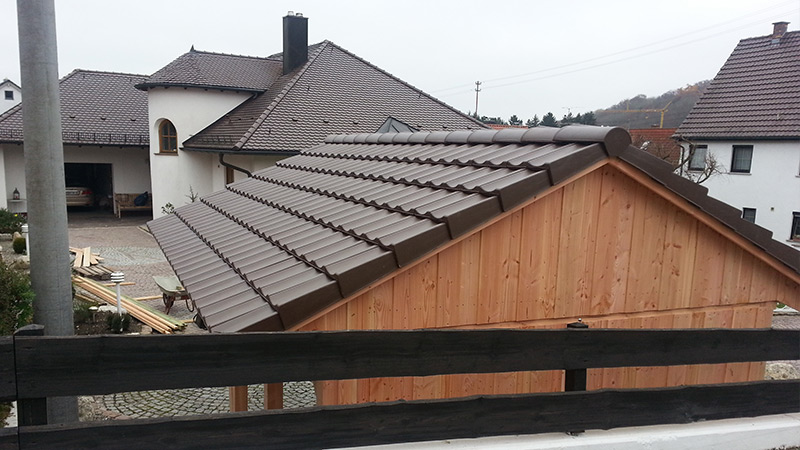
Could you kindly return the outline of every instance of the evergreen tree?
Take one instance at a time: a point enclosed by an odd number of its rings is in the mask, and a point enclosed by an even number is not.
[[[532,119],[528,119],[526,122],[526,126],[529,128],[537,127],[540,123],[540,121],[537,114]]]
[[[522,125],[523,121],[516,116],[518,115],[513,115],[509,118],[508,123],[511,125],[516,125],[514,126]]]
[[[544,115],[542,119],[540,124],[543,126],[556,127],[558,127],[558,123],[556,118],[555,117],[552,113],[553,112],[549,112],[545,115]]]

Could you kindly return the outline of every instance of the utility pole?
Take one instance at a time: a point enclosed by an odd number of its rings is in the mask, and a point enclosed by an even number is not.
[[[65,336],[74,335],[73,310],[69,259],[62,136],[59,90],[54,0],[17,0],[21,79],[24,93],[23,116],[25,173],[28,202],[28,216],[30,245],[31,281],[34,292],[34,322],[44,326],[45,335]],[[74,396],[47,398],[48,424],[77,422],[77,400]]]
[[[474,82],[476,86],[475,90],[476,94],[475,99],[475,116],[478,117],[478,97],[480,90],[481,92],[480,85],[483,84],[479,81]]]

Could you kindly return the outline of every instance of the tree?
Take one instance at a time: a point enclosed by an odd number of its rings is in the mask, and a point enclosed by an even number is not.
[[[508,123],[511,125],[517,126],[522,125],[523,121],[516,116],[517,115],[513,115],[509,118]]]
[[[528,119],[525,125],[529,128],[537,127],[540,123],[540,121],[537,114],[532,119]]]
[[[682,148],[681,154],[677,161],[672,162],[675,172],[696,183],[701,184],[716,174],[724,173],[724,168],[716,159],[713,153],[709,151],[705,145],[700,146],[691,141],[679,136],[678,140]]]
[[[481,116],[479,120],[484,123],[487,124],[492,124],[505,125],[507,124],[502,118],[498,117],[493,117]]]
[[[559,126],[557,120],[553,114],[551,113],[553,112],[548,112],[547,114],[543,116],[541,123],[540,123],[542,126],[557,127]]]
[[[575,122],[575,119],[570,111],[568,114],[563,116],[562,121],[561,119],[560,124],[561,126],[565,126],[567,125]]]
[[[587,125],[595,125],[596,123],[596,116],[594,112],[590,111],[583,114],[580,123]]]

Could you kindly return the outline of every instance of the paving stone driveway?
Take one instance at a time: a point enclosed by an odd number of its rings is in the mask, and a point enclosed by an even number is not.
[[[134,281],[135,285],[122,287],[122,292],[132,297],[143,297],[160,295],[160,290],[151,278],[155,275],[170,275],[174,274],[152,235],[141,229],[149,218],[143,214],[118,219],[111,214],[89,211],[69,211],[69,244],[74,247],[90,247],[104,259],[104,264],[124,273],[126,281]],[[186,389],[133,392],[91,397],[96,405],[110,412],[133,418],[144,418],[221,413],[229,411],[227,388],[194,388]],[[315,406],[316,400],[312,384],[308,382],[284,384],[284,408]],[[263,410],[263,388],[260,384],[248,387],[249,410]],[[179,319],[190,320],[195,313],[189,311],[184,302],[175,302],[170,315]],[[165,308],[161,299],[145,301],[149,305],[163,312]],[[189,324],[184,333],[206,333],[193,324]]]

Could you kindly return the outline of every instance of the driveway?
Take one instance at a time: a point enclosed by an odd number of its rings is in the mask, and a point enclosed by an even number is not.
[[[154,275],[166,276],[175,275],[152,235],[146,231],[146,222],[151,219],[149,214],[131,214],[120,219],[105,211],[79,210],[69,210],[68,215],[69,246],[82,248],[91,247],[93,253],[99,254],[104,260],[103,265],[124,273],[126,281],[135,283],[134,285],[121,287],[122,293],[131,297],[147,297],[160,295],[161,291],[152,279]],[[185,302],[176,302],[171,310],[170,315],[179,319],[190,319],[195,315],[186,308]],[[163,312],[165,309],[161,298],[145,301],[148,305],[156,308]]]

